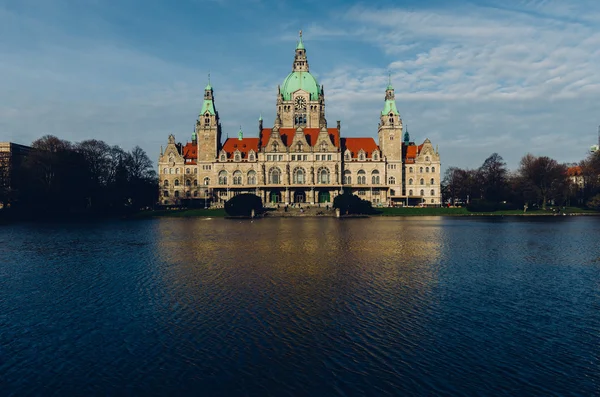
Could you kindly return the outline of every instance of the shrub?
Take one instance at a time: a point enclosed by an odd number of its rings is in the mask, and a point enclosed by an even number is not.
[[[251,216],[252,210],[254,210],[256,215],[262,213],[263,207],[261,198],[253,194],[246,193],[235,196],[226,202],[224,207],[226,212],[229,216]]]
[[[587,207],[594,210],[600,210],[600,194],[596,194],[598,195],[593,196],[586,204]]]
[[[333,208],[339,208],[342,215],[351,214],[371,214],[375,213],[370,202],[366,200],[363,200],[347,191],[340,195],[336,196],[333,203]]]

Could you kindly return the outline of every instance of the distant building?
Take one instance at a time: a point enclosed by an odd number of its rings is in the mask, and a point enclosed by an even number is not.
[[[20,179],[18,176],[23,162],[32,149],[31,147],[10,142],[0,142],[0,208],[1,208],[10,203],[17,195],[19,188]]]
[[[384,108],[372,118],[378,121],[378,143],[372,137],[342,137],[340,121],[334,128],[328,126],[325,116],[325,90],[310,72],[305,48],[301,35],[296,47],[292,70],[277,90],[275,123],[272,127],[264,128],[262,117],[258,121],[258,137],[245,137],[240,129],[237,138],[228,138],[223,143],[220,119],[214,100],[214,92],[210,83],[205,87],[203,103],[191,141],[185,144],[177,143],[174,135],[170,135],[165,150],[161,150],[159,159],[160,199],[161,204],[177,204],[182,199],[211,201],[221,203],[239,193],[253,193],[261,197],[265,204],[290,203],[331,204],[335,196],[347,191],[376,205],[441,205],[440,176],[440,155],[428,138],[418,145],[412,141],[396,106],[394,89],[390,82],[385,90]],[[357,113],[356,117],[364,117],[363,113]]]
[[[584,188],[584,178],[583,174],[582,169],[580,166],[572,166],[567,169],[567,174],[572,183],[580,189],[580,190]]]

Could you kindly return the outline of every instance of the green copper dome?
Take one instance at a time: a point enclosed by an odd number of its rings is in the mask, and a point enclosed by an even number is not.
[[[317,100],[321,92],[317,81],[309,72],[303,71],[293,71],[285,79],[281,87],[281,93],[283,97],[283,100],[291,100],[292,94],[300,89],[304,90],[310,94],[310,100]]]

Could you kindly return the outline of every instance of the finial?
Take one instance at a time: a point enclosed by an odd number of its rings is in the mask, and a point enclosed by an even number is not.
[[[208,82],[210,85],[210,70],[208,73]]]
[[[302,30],[300,30],[299,33],[300,40],[302,40]]]
[[[259,117],[259,121],[262,121],[263,120],[262,116],[262,112],[261,112]]]

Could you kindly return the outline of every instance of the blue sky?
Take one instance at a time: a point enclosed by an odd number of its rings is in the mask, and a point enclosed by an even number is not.
[[[414,140],[422,142],[426,137],[439,146],[444,166],[478,167],[491,152],[499,152],[514,170],[525,153],[550,156],[562,162],[577,162],[586,155],[590,145],[597,143],[597,128],[600,123],[600,3],[595,0],[560,1],[546,0],[522,1],[329,1],[142,0],[0,0],[0,140],[27,144],[46,133],[73,141],[95,138],[129,149],[138,144],[155,160],[171,132],[181,141],[190,140],[209,72],[225,134],[235,137],[241,124],[246,136],[257,136],[257,118],[262,111],[266,126],[272,125],[275,113],[276,88],[290,71],[298,30],[302,28],[311,71],[325,87],[327,120],[331,127],[340,119],[344,136],[375,136],[389,71],[396,90],[397,106]]]

